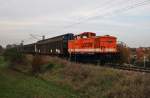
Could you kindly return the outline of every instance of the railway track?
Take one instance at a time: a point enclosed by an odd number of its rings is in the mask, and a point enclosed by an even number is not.
[[[139,72],[150,73],[150,68],[146,68],[133,66],[116,66],[112,68],[118,69],[132,71]]]

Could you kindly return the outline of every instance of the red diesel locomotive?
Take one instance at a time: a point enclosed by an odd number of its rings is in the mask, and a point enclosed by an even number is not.
[[[83,33],[79,34],[81,35],[76,35],[74,40],[69,40],[68,45],[68,52],[72,54],[78,53],[85,54],[89,54],[104,53],[116,53],[117,51],[117,41],[116,37],[111,36],[107,35],[103,36],[96,36],[96,34],[91,32],[85,32]]]
[[[89,61],[92,62],[90,61],[97,62],[108,62],[112,61],[111,62],[116,60],[118,56],[117,45],[117,39],[116,37],[107,35],[103,36],[96,36],[96,34],[92,32],[85,32],[75,36],[73,40],[69,40],[68,43],[68,51],[72,59],[74,58],[74,60],[81,61],[85,61],[85,62]]]

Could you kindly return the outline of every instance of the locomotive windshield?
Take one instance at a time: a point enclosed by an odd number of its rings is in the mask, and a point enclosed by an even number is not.
[[[76,39],[84,38],[88,38],[95,37],[97,35],[95,33],[89,32],[85,32],[83,33],[82,33],[78,35],[76,35]]]

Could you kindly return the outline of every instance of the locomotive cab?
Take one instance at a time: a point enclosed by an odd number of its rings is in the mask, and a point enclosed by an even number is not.
[[[85,32],[83,33],[82,33],[78,35],[75,36],[75,40],[76,39],[89,38],[97,37],[96,36],[96,34],[91,32]]]

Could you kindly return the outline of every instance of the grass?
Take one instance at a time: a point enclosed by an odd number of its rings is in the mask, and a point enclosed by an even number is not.
[[[69,62],[56,57],[51,57],[45,56],[47,57],[42,57],[43,59],[42,61],[44,65],[39,67],[43,69],[42,73],[37,74],[38,78],[36,78],[32,76],[28,76],[3,67],[0,67],[0,98],[14,98],[18,97],[29,98],[149,98],[150,94],[150,74],[140,73],[135,72],[121,71],[109,68],[108,68],[97,66],[86,64],[78,64]],[[5,64],[2,58],[0,61],[3,64]],[[25,69],[23,68],[19,68],[23,71]],[[33,57],[29,57],[32,58],[33,60]],[[18,66],[21,67],[23,66]]]
[[[78,94],[74,92],[74,91],[69,88],[61,86],[59,86],[53,82],[42,80],[42,79],[31,76],[26,75],[12,70],[7,68],[8,67],[4,67],[5,61],[4,63],[2,56],[0,59],[0,92],[0,98],[78,98]]]
[[[8,66],[8,62],[5,61],[3,56],[0,56],[0,68]]]
[[[32,77],[27,76],[13,71],[11,70],[4,70],[0,72],[0,98],[15,98],[19,97],[20,98],[77,98],[77,96],[73,93],[68,90],[65,89],[58,86],[53,83],[49,82],[46,82],[42,80]]]
[[[83,97],[81,98],[101,98],[105,97],[104,95],[108,90],[112,88],[112,87],[121,77],[121,75],[116,71],[110,69],[99,67],[87,65],[76,64],[72,64],[65,67],[64,68],[60,67],[60,69],[55,70],[48,72],[41,76],[46,80],[53,81],[61,85],[68,85],[76,91]]]
[[[78,92],[81,96],[81,98],[149,98],[150,94],[150,74],[139,73],[135,72],[121,71],[109,68],[108,68],[97,66],[86,64],[78,64],[65,61],[58,58],[49,58],[51,66],[52,64],[53,66],[54,67],[44,73],[40,74],[41,75],[39,76],[48,81],[52,81],[60,85],[68,86]]]

